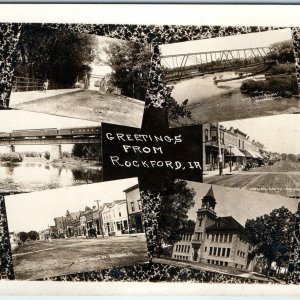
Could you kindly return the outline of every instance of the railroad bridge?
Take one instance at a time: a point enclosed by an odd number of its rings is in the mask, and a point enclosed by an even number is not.
[[[15,145],[51,145],[51,155],[52,159],[61,158],[62,153],[61,148],[61,144],[90,144],[101,143],[101,127],[82,127],[78,128],[64,128],[60,129],[54,128],[38,129],[34,129],[14,130],[10,132],[0,132],[0,146],[7,146],[7,152],[15,152]]]
[[[265,65],[267,66],[275,61],[270,59],[271,48],[267,47],[259,47],[255,48],[236,49],[228,50],[223,50],[204,52],[198,52],[170,55],[163,55],[161,58],[162,65],[166,68],[166,82],[175,81],[187,78],[220,72],[235,70],[247,67]]]

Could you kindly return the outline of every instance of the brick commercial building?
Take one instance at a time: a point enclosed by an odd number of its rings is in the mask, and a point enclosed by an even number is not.
[[[124,191],[126,195],[127,206],[128,210],[129,228],[131,230],[133,230],[139,233],[143,233],[144,231],[143,220],[142,203],[140,197],[140,192],[138,184],[135,185],[125,190]]]
[[[216,203],[212,186],[202,200],[202,206],[198,209],[194,231],[183,234],[182,240],[173,245],[172,258],[182,260],[201,262],[215,265],[226,266],[240,269],[244,269],[248,268],[248,253],[251,249],[251,245],[247,241],[244,235],[244,227],[235,220],[232,216],[218,217],[214,211]]]
[[[233,169],[238,169],[247,163],[260,163],[269,159],[270,157],[270,153],[264,149],[264,145],[257,141],[253,140],[245,133],[232,127],[227,130],[224,126],[215,123],[211,124],[204,124],[202,129],[203,141],[203,169],[206,171],[217,169],[220,161],[222,162],[223,168],[232,164]]]

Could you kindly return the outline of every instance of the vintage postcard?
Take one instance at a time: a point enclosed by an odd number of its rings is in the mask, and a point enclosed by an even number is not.
[[[41,284],[42,288],[32,289],[37,295],[59,293],[67,295],[80,294],[151,293],[206,295],[259,295],[291,293],[295,284],[299,284],[300,214],[300,139],[299,64],[300,34],[299,11],[283,6],[262,10],[258,7],[214,6],[191,6],[185,16],[183,6],[156,7],[152,7],[126,6],[71,6],[32,6],[28,18],[13,18],[21,15],[17,5],[7,21],[5,6],[0,13],[0,274],[6,285],[23,284],[24,289]],[[11,293],[31,294],[19,288]],[[122,290],[115,289],[120,282],[124,284]],[[58,290],[46,291],[51,286]]]

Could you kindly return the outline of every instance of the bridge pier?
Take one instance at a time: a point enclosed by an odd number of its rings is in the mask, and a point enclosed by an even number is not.
[[[52,161],[56,159],[61,159],[62,157],[62,152],[61,145],[59,144],[53,144],[51,145],[50,156],[50,160]]]
[[[15,146],[13,145],[7,145],[6,148],[6,152],[9,153],[14,153],[15,151]]]

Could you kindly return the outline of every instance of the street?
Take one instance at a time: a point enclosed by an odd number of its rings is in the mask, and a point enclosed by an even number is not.
[[[300,196],[300,162],[284,161],[277,161],[274,165],[259,167],[245,171],[240,170],[230,173],[228,168],[224,170],[224,175],[220,176],[218,175],[208,176],[204,176],[204,182],[208,184],[220,185],[225,187],[240,188],[249,190],[269,193],[283,196],[292,197]]]
[[[142,121],[144,106],[144,102],[123,96],[111,94],[105,94],[97,91],[83,90],[74,90],[76,91],[53,96],[51,94],[41,93],[42,98],[14,105],[12,100],[10,107],[29,111],[38,112],[74,118],[82,119],[99,122],[106,122],[129,126],[140,127]]]
[[[13,255],[13,262],[15,275],[16,279],[23,280],[31,280],[74,273],[94,271],[104,269],[120,266],[126,266],[135,264],[148,262],[148,257],[146,245],[146,239],[144,234],[116,237],[109,237],[93,239],[88,239],[81,237],[66,239],[53,239],[51,244],[46,241],[28,241],[23,245],[16,249]]]

